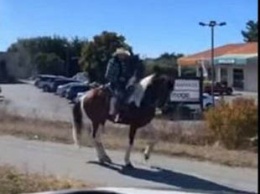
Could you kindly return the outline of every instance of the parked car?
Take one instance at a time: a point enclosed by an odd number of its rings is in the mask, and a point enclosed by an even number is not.
[[[183,115],[187,115],[190,113],[188,112],[196,111],[200,112],[200,105],[198,104],[190,104],[182,103],[170,102],[170,101],[166,104],[167,105],[163,107],[161,111],[165,115],[171,114],[177,112],[177,109],[183,113]],[[206,93],[203,93],[203,110],[206,110],[213,106],[213,100],[212,96]],[[216,96],[214,96],[215,105],[217,105],[219,103],[220,99],[220,97]]]
[[[55,77],[45,80],[47,81],[40,82],[41,84],[40,89],[41,87],[43,91],[46,92],[50,92],[51,90],[52,84],[53,84],[55,80],[66,79],[64,76],[55,76]]]
[[[80,98],[80,97],[86,93],[86,91],[82,92],[78,92],[76,97],[71,101],[74,103],[76,103]],[[89,90],[97,87],[101,85],[100,84],[96,82],[93,82],[88,84],[89,88]]]
[[[70,83],[80,83],[79,81],[71,79],[65,78],[59,78],[61,79],[57,79],[53,81],[50,85],[50,87],[49,92],[53,92],[56,93],[58,86]]]
[[[90,88],[87,84],[83,84],[81,85],[76,85],[72,86],[66,90],[66,92],[65,96],[68,100],[73,101],[75,97],[76,97],[79,92],[84,92],[90,89]]]
[[[82,86],[88,85],[88,83],[82,82],[72,82],[70,83],[58,86],[58,88],[56,92],[56,94],[60,96],[60,97],[64,97],[68,94],[67,93],[71,87],[76,86],[80,86],[84,85]]]
[[[228,84],[224,82],[220,83],[222,82],[218,82],[214,85],[213,89],[214,93],[216,93],[220,95],[224,95],[224,94],[228,95],[232,95],[233,91],[232,87],[230,87],[227,85]],[[204,92],[210,94],[211,94],[211,84],[206,84],[204,87]]]
[[[76,74],[72,77],[72,79],[83,82],[89,82],[89,78],[86,72],[80,72]]]
[[[39,88],[42,88],[42,84],[43,86],[45,82],[52,79],[54,79],[58,76],[52,75],[38,75],[35,79],[34,85]]]

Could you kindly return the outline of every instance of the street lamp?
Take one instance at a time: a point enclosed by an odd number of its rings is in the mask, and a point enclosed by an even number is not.
[[[65,44],[64,46],[66,50],[66,56],[65,69],[65,73],[68,78],[69,74],[69,44]]]
[[[214,78],[215,73],[214,60],[214,27],[217,26],[222,26],[226,25],[226,22],[222,22],[218,23],[215,21],[211,21],[208,23],[199,22],[199,25],[205,27],[203,26],[207,26],[211,28],[211,72],[212,70],[211,75],[211,90],[212,100],[213,106],[215,106],[214,89],[214,84],[215,76]]]

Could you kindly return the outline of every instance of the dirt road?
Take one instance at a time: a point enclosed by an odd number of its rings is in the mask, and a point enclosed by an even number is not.
[[[190,160],[171,158],[163,156],[153,155],[149,163],[144,162],[141,154],[135,152],[132,156],[132,161],[136,168],[134,169],[123,169],[123,153],[119,151],[108,151],[108,153],[116,164],[106,166],[102,166],[95,162],[96,160],[94,149],[88,148],[84,148],[77,150],[74,146],[45,142],[29,141],[3,135],[0,139],[0,163],[14,165],[24,170],[43,173],[49,173],[61,176],[66,176],[96,184],[100,186],[116,186],[151,187],[166,187],[204,190],[227,191],[238,193],[244,191],[257,192],[257,169],[235,168],[230,168],[204,162],[198,162]]]

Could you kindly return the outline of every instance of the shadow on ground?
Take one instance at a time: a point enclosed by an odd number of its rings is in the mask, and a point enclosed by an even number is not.
[[[128,168],[120,164],[113,163],[111,164],[102,164],[98,162],[94,161],[89,161],[88,164],[92,164],[101,166],[108,169],[115,171],[123,175],[138,179],[140,179],[157,183],[160,183],[180,188],[186,190],[198,191],[202,191],[208,193],[222,193],[251,194],[251,192],[247,192],[230,188],[207,180],[203,179],[190,175],[172,171],[170,170],[157,167],[152,167],[149,169],[135,168]]]

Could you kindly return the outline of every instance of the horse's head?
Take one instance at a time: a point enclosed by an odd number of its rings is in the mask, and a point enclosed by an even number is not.
[[[151,103],[160,108],[164,106],[168,99],[173,89],[174,85],[174,76],[171,76],[163,72],[162,72],[160,68],[155,68],[154,70],[154,74],[153,74],[147,87],[146,94],[147,103]]]

